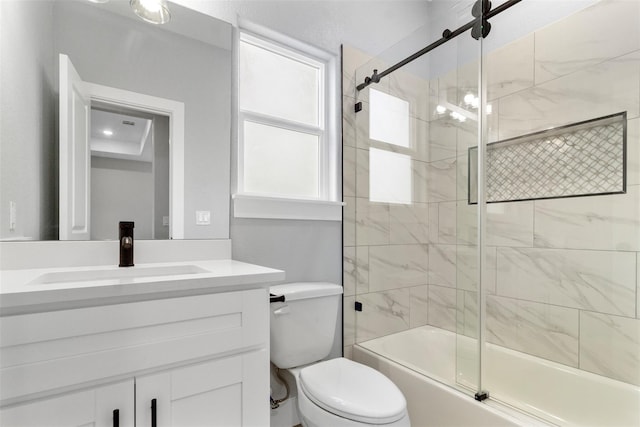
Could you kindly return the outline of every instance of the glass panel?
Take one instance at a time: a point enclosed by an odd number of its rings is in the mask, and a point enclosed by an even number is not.
[[[296,197],[318,198],[319,194],[319,137],[316,135],[293,131],[249,121],[244,121],[244,188],[246,192]]]
[[[412,195],[411,156],[378,149],[371,148],[369,154],[369,162],[370,172],[369,176],[370,190],[370,201],[394,203],[411,203]]]
[[[495,287],[486,300],[487,347],[483,359],[487,367],[484,383],[492,398],[560,425],[640,425],[640,311],[638,263],[640,259],[640,63],[640,2],[604,0],[523,36],[514,34],[513,22],[531,22],[548,15],[549,8],[539,2],[523,2],[492,19],[492,33],[485,43],[489,100],[495,106],[490,117],[497,125],[488,142],[501,141],[624,112],[627,134],[626,167],[626,193],[618,194],[507,202],[487,205],[487,242],[495,255],[487,260],[496,270]],[[599,167],[598,157],[593,157],[585,150],[565,150],[564,168],[556,174],[557,184],[550,190],[561,191],[563,186],[573,193],[580,180],[571,176],[575,170],[594,184],[614,176],[621,167]],[[520,182],[525,195],[545,181],[528,176],[532,166],[553,169],[553,159],[545,157],[542,149],[525,159],[499,190]],[[488,181],[495,177],[488,168]]]
[[[496,408],[515,408],[558,425],[640,425],[640,86],[640,2],[603,0],[556,22],[560,7],[552,11],[539,2],[523,2],[491,19],[492,31],[480,44],[464,34],[355,95],[363,110],[351,117],[345,107],[345,289],[350,278],[352,293],[345,297],[345,340],[472,395],[486,389]],[[619,113],[626,113],[626,193],[484,204],[489,173],[485,166],[488,144]],[[403,205],[372,201],[370,180],[382,170],[376,149],[411,156],[412,204]],[[408,147],[386,143],[369,135],[373,89],[409,102],[410,130]],[[409,49],[410,37],[357,69],[354,87],[375,69],[383,70],[403,57],[425,45]],[[519,180],[525,190],[537,180],[515,169],[506,180]],[[473,194],[480,204],[468,204],[469,179],[479,183]],[[353,312],[347,302],[361,301],[362,311]],[[580,167],[589,166],[589,160],[580,160]],[[460,14],[461,25],[469,16]],[[577,164],[573,157],[566,167]]]
[[[355,91],[356,102],[361,102],[362,110],[353,114],[353,105],[345,105],[344,173],[345,185],[345,292],[349,280],[356,296],[345,296],[345,343],[353,343],[460,390],[473,397],[477,390],[479,359],[477,339],[478,320],[478,279],[477,206],[467,205],[467,152],[469,147],[477,145],[479,100],[468,106],[463,99],[470,92],[478,99],[478,42],[466,33],[391,74],[361,91]],[[355,79],[344,87],[358,85],[376,69],[380,72],[439,37],[438,33],[421,30],[359,67],[355,72]],[[354,301],[362,302],[362,311],[352,311]]]
[[[485,231],[483,217],[486,213],[486,205],[481,199],[477,205],[468,204],[469,181],[482,182],[482,146],[486,142],[480,132],[480,123],[485,134],[487,123],[481,113],[481,107],[483,103],[483,88],[478,85],[481,72],[481,52],[483,40],[476,40],[467,33],[457,38],[456,64],[444,63],[451,66],[439,81],[439,85],[446,88],[438,99],[438,104],[441,108],[438,114],[443,117],[447,125],[456,129],[457,144],[456,159],[456,205],[453,209],[455,219],[457,315],[456,342],[456,384],[469,394],[475,394],[482,391],[481,359],[484,342],[484,330],[481,318],[483,295],[492,285],[491,276],[487,274],[486,253],[484,238]],[[475,157],[468,155],[470,147],[475,147],[480,155]]]
[[[389,95],[374,89],[370,89],[370,138],[375,140],[392,144],[404,147],[409,147],[409,103],[397,97]]]
[[[255,112],[313,126],[319,126],[320,82],[320,68],[246,42],[241,40],[239,59],[240,69],[239,73],[240,87],[240,109]]]

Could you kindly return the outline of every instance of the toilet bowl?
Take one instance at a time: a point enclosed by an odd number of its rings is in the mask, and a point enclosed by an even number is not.
[[[320,361],[328,355],[333,344],[336,321],[342,293],[342,286],[326,283],[294,283],[270,287],[270,293],[280,298],[271,304],[271,360],[278,368],[288,370],[295,379],[298,393],[298,412],[304,427],[346,427],[367,426],[410,427],[410,422],[403,394],[393,382],[376,370],[348,359],[342,358]]]
[[[386,377],[376,370],[344,358],[337,358],[300,368],[293,368],[289,370],[295,378],[298,392],[298,409],[305,427],[347,427],[366,426],[409,427],[410,423],[406,408],[406,402],[400,390]]]

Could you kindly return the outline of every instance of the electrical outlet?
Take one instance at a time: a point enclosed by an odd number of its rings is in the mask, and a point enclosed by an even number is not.
[[[165,226],[169,226],[169,216],[163,216],[162,219],[162,225]]]
[[[211,221],[211,212],[209,211],[196,211],[196,225],[210,225]]]

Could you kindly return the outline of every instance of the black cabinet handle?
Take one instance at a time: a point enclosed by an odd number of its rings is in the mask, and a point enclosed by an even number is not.
[[[156,400],[155,398],[151,400],[151,427],[156,427],[157,423],[156,417],[157,411],[157,398]]]
[[[119,409],[114,409],[113,412],[113,427],[119,427]]]

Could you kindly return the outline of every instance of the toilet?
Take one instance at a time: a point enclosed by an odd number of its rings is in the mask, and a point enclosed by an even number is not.
[[[411,427],[406,407],[406,401],[402,393],[394,383],[381,373],[369,367],[344,358],[320,361],[329,354],[333,344],[336,324],[342,293],[342,287],[333,283],[284,283],[271,287],[272,301],[270,305],[270,316],[271,362],[280,369],[288,370],[295,378],[298,395],[298,412],[304,427],[349,427],[364,426]]]

